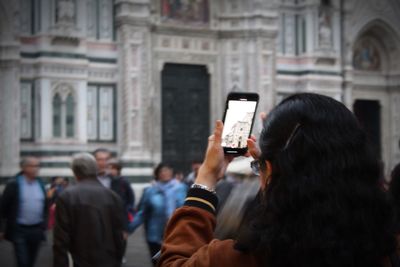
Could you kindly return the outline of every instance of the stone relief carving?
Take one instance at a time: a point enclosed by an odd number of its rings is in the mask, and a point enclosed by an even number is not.
[[[57,0],[56,15],[57,24],[74,25],[75,21],[75,1],[73,0],[59,0],[58,2]]]
[[[136,68],[139,67],[139,55],[138,50],[139,52],[139,47],[136,45],[132,45],[131,50],[131,61],[132,67]]]
[[[101,0],[99,4],[100,5],[99,10],[99,17],[100,15],[99,22],[99,27],[100,27],[99,31],[100,39],[112,39],[112,26],[113,28],[112,21],[113,23],[112,14],[112,9],[113,1],[105,0]]]
[[[63,101],[65,101],[69,94],[72,94],[76,102],[76,97],[75,88],[74,84],[66,82],[52,82],[52,96],[53,96],[58,93]]]
[[[32,83],[24,82],[19,86],[21,86],[20,91],[20,104],[21,134],[21,138],[28,139],[32,137],[32,87]]]
[[[87,36],[93,38],[97,37],[96,36],[96,20],[95,11],[96,9],[95,0],[87,0],[87,17],[86,21],[87,29]]]
[[[203,41],[201,44],[201,49],[204,51],[208,51],[210,48],[210,43],[207,41]]]
[[[161,46],[165,48],[169,48],[171,45],[171,40],[168,38],[163,38],[162,41]]]
[[[31,8],[34,8],[30,5],[30,1],[20,1],[20,17],[19,15],[20,23],[20,29],[21,33],[26,34],[30,34],[31,32]]]
[[[322,48],[331,48],[332,46],[332,14],[330,6],[326,4],[323,4],[320,8],[319,12],[318,21],[318,33],[319,47]]]
[[[145,90],[144,85],[147,80],[148,74],[147,51],[147,43],[146,34],[147,34],[143,28],[123,26],[121,33],[122,41],[125,45],[120,55],[121,63],[124,67],[123,77],[122,96],[122,130],[121,134],[122,142],[124,145],[123,151],[127,152],[129,148],[142,146],[142,136],[143,128],[141,124],[141,100],[142,94],[141,90]]]
[[[138,79],[136,78],[132,78],[134,79],[131,79],[132,88],[130,110],[129,115],[130,113],[129,120],[131,121],[130,142],[135,141],[140,141],[139,138],[139,133],[138,128],[140,128],[138,121],[139,119],[138,113],[139,107],[139,95],[140,95],[138,91],[139,90],[138,85]]]
[[[393,135],[399,137],[400,137],[400,95],[396,94],[396,95],[392,97],[392,119],[393,117],[392,122],[394,123],[393,128]]]
[[[114,82],[114,80],[116,76],[116,72],[114,71],[99,71],[93,70],[95,71],[89,71],[89,78],[91,79],[95,79],[97,80],[102,79],[110,81],[110,82]]]
[[[36,73],[39,74],[54,74],[61,75],[59,74],[66,75],[86,75],[87,73],[87,69],[83,67],[72,67],[64,65],[54,64],[45,64],[47,65],[43,65],[36,67]]]
[[[294,19],[294,15],[290,14],[286,14],[285,18],[285,30],[286,34],[285,37],[286,42],[285,43],[286,53],[289,54],[294,54],[294,34],[294,23],[295,25]]]

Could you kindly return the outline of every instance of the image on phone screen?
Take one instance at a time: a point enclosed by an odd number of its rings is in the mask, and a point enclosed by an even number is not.
[[[222,136],[222,146],[230,148],[247,148],[247,140],[250,134],[252,126],[253,119],[255,114],[257,103],[256,101],[229,100],[224,122],[224,126]]]

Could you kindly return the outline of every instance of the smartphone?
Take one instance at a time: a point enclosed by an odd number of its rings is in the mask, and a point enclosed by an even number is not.
[[[259,97],[258,93],[240,92],[232,92],[227,97],[224,115],[223,119],[224,125],[222,136],[222,145],[225,154],[242,155],[247,152],[247,140],[250,136],[253,127],[256,110],[258,105]]]

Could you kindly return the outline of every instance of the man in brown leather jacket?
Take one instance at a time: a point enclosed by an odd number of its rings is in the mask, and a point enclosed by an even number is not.
[[[56,203],[56,219],[54,231],[54,243],[53,247],[54,259],[54,266],[59,267],[68,266],[68,253],[70,253],[75,267],[85,267],[93,266],[100,267],[105,266],[109,267],[120,266],[123,254],[123,209],[121,200],[115,193],[101,185],[97,178],[96,163],[94,157],[87,153],[82,153],[74,156],[72,163],[72,170],[79,183],[67,189],[60,195]]]

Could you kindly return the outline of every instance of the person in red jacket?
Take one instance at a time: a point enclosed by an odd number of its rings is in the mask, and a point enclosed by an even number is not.
[[[394,266],[396,261],[391,260],[396,251],[395,222],[390,203],[385,194],[379,187],[380,164],[356,118],[343,104],[331,98],[321,95],[304,93],[294,95],[286,99],[273,109],[264,120],[258,148],[253,138],[247,141],[250,153],[257,160],[251,165],[259,173],[260,183],[260,192],[250,207],[246,217],[235,239],[221,240],[214,239],[215,213],[218,201],[214,190],[216,183],[222,176],[230,159],[225,157],[221,145],[222,121],[217,121],[213,135],[209,139],[205,160],[200,169],[194,184],[188,193],[184,206],[176,211],[170,220],[165,233],[159,265],[164,267],[191,266],[201,267],[242,266],[250,267],[257,266],[281,267],[324,266],[336,267],[351,266]]]

